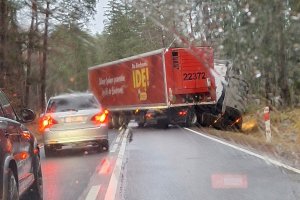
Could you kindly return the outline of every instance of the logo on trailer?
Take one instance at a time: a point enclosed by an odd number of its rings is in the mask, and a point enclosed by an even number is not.
[[[141,63],[136,63],[132,64],[132,74],[133,84],[133,88],[138,90],[138,92],[139,100],[143,101],[147,100],[147,89],[149,86],[149,72],[148,63],[146,62],[139,62]]]

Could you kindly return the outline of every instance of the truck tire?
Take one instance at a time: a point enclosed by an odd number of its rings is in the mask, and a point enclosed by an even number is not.
[[[126,114],[125,113],[121,113],[119,116],[118,120],[119,122],[119,126],[123,126],[127,124],[128,122],[127,118],[128,120],[128,118]]]
[[[209,125],[213,125],[215,116],[209,113],[203,113],[199,116],[201,116],[199,120],[201,126],[206,127],[211,126]]]
[[[145,126],[145,122],[139,122],[138,125],[139,128],[143,128]]]
[[[116,115],[112,115],[111,122],[112,126],[114,129],[118,129],[120,127],[119,120],[118,118],[120,117]]]
[[[139,128],[140,128],[144,127],[146,122],[145,115],[146,113],[142,111],[136,116],[136,119],[135,119],[137,123]]]
[[[167,129],[169,124],[168,120],[158,120],[157,123],[157,127],[163,129]]]
[[[188,127],[195,126],[197,124],[198,120],[198,119],[197,115],[193,109],[188,109],[188,113],[187,114],[185,126]]]
[[[227,128],[240,130],[242,126],[242,115],[238,110],[231,108],[227,108],[227,109],[224,115],[224,123],[223,121],[224,127],[226,127]]]
[[[126,122],[126,115],[122,113],[122,114],[119,115],[118,122],[120,126],[124,125]]]

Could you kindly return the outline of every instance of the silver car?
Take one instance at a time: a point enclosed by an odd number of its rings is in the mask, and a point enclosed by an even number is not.
[[[97,147],[99,151],[109,149],[108,134],[108,111],[103,109],[95,97],[89,93],[77,93],[75,94],[65,94],[53,97],[49,99],[45,112],[40,119],[39,126],[40,124],[40,131],[43,132],[44,146],[46,157],[54,154],[56,150],[60,149],[64,146],[79,147],[87,147],[85,146]]]

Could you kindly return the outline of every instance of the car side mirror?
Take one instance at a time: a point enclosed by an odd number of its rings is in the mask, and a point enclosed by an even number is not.
[[[21,119],[25,122],[31,122],[35,119],[36,115],[35,112],[30,109],[24,108],[23,110],[22,108],[20,115],[21,113]]]

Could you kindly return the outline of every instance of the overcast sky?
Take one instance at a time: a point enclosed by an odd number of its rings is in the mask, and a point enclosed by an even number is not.
[[[104,25],[103,21],[105,20],[104,14],[105,10],[105,6],[106,8],[109,0],[99,0],[98,4],[97,2],[97,8],[96,6],[97,13],[94,17],[95,19],[91,21],[89,28],[93,34],[100,33],[103,31]]]

